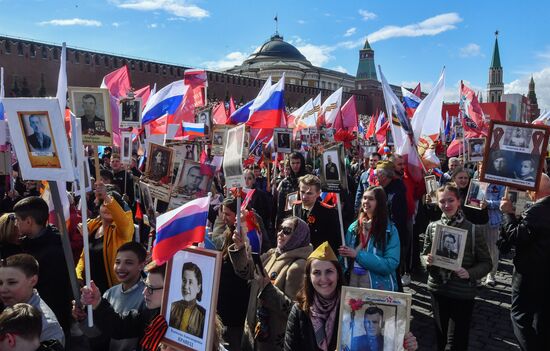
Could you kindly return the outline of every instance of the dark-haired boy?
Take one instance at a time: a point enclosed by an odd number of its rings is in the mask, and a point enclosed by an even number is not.
[[[39,277],[36,287],[41,297],[54,312],[67,336],[70,329],[72,293],[67,266],[58,229],[48,223],[49,209],[47,203],[39,197],[31,196],[18,201],[13,208],[16,218],[16,225],[22,238],[21,245],[24,252],[33,256],[39,262]]]

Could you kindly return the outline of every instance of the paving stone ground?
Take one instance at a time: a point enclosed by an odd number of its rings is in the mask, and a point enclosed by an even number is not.
[[[496,278],[497,285],[492,288],[484,286],[480,287],[478,297],[476,298],[470,334],[469,351],[495,351],[520,350],[514,335],[510,319],[510,303],[511,281],[513,265],[510,257],[501,258]],[[436,350],[435,331],[431,312],[430,297],[426,287],[427,275],[424,271],[412,275],[412,283],[405,288],[405,292],[412,293],[413,299],[411,330],[419,342],[419,350]]]

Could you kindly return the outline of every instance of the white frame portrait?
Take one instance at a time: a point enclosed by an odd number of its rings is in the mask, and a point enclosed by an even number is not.
[[[466,198],[464,204],[464,206],[476,209],[481,210],[481,204],[486,198],[487,189],[490,183],[481,182],[477,179],[471,179]]]
[[[286,196],[285,208],[284,211],[291,211],[296,201],[298,201],[299,196],[299,192],[297,191],[289,193]]]
[[[432,265],[454,271],[458,270],[462,264],[468,232],[467,230],[459,228],[437,224],[433,240],[432,241],[431,253],[433,257]],[[446,257],[442,255],[443,245],[443,238],[448,235],[453,236],[458,247],[457,257],[455,258]]]
[[[71,160],[65,125],[65,120],[61,113],[58,100],[50,98],[5,98],[3,102],[9,126],[11,138],[17,157],[23,179],[28,180],[40,180],[73,182],[75,178],[74,168]],[[50,147],[43,151],[36,151],[31,148],[25,126],[29,121],[31,115],[39,115],[42,128],[47,128],[45,135],[50,137]],[[44,119],[48,122],[46,127],[43,123]]]
[[[246,130],[244,124],[239,126],[229,129],[226,136],[226,142],[224,154],[223,170],[227,187],[230,188],[237,187],[237,188],[245,186],[243,171],[243,152]]]
[[[109,90],[103,88],[81,87],[68,87],[68,91],[71,110],[77,118],[81,118],[82,122],[82,138],[84,145],[112,145],[113,135],[113,130]],[[105,127],[105,131],[88,133],[88,131],[84,131],[84,118],[82,103],[82,98],[88,94],[93,96],[95,98],[96,106],[96,116],[101,119],[102,114]]]
[[[292,153],[292,129],[284,128],[274,128],[274,144],[275,152],[284,153]],[[281,137],[287,140],[280,140]],[[282,143],[281,141],[286,141],[286,143]]]
[[[470,163],[476,162],[483,161],[484,151],[486,140],[485,138],[469,138],[465,139],[467,147],[466,158],[466,162],[472,162]],[[474,152],[473,147],[478,144],[481,144],[481,151],[479,152]]]
[[[435,175],[424,176],[426,191],[426,195],[430,195],[429,196],[430,201],[429,204],[437,204],[437,189],[439,188],[439,184]]]
[[[119,103],[119,128],[141,128],[142,112],[143,106],[141,97],[137,97],[132,99],[121,99]],[[128,118],[129,117],[126,113],[124,104],[132,103],[134,106],[137,105],[136,111],[137,115],[137,120]]]
[[[228,131],[232,126],[224,125],[214,125],[212,135],[212,147],[211,154],[214,156],[223,156],[224,154],[225,145]]]
[[[120,136],[121,140],[120,145],[120,160],[124,165],[128,165],[131,163],[132,155],[132,133],[130,132],[121,132]]]
[[[412,299],[410,294],[362,288],[343,286],[341,294],[337,350],[341,350],[350,349],[354,338],[358,341],[366,334],[363,324],[365,312],[369,307],[374,307],[383,311],[383,327],[381,331],[384,344],[383,351],[403,351],[403,341],[406,334],[409,330]]]
[[[177,176],[174,183],[176,192],[189,200],[197,198],[207,196],[212,183],[213,178],[214,170],[211,166],[202,164],[198,162],[191,160],[184,160],[179,168]],[[185,194],[184,189],[186,185],[186,175],[191,168],[198,168],[203,178],[199,186],[200,191],[199,191],[191,196]],[[210,175],[204,173],[204,167],[210,167]]]
[[[166,273],[163,300],[161,308],[161,315],[165,317],[168,327],[162,341],[164,343],[182,350],[194,350],[203,351],[212,349],[213,333],[215,333],[216,315],[216,310],[221,269],[221,252],[207,249],[191,247],[177,252],[168,263]],[[172,308],[178,308],[178,302],[184,300],[181,292],[182,278],[182,269],[184,264],[189,262],[197,266],[200,271],[202,276],[201,293],[202,295],[200,301],[195,301],[199,307],[200,313],[204,313],[204,324],[202,330],[202,336],[193,335],[185,332],[175,327],[174,324],[178,321],[175,317],[171,319],[171,312]]]
[[[321,157],[322,161],[320,172],[321,187],[322,191],[331,192],[340,192],[347,189],[347,180],[345,164],[344,159],[344,148],[342,142],[324,150]],[[331,156],[331,162],[336,164],[338,175],[338,179],[327,179],[326,171],[326,167],[328,160],[328,156]]]

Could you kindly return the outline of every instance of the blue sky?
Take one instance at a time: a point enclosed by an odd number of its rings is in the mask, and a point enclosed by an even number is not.
[[[427,92],[437,80],[441,67],[446,66],[446,99],[456,100],[458,82],[462,79],[477,91],[485,91],[494,42],[494,31],[498,28],[501,61],[504,68],[505,92],[527,93],[529,77],[534,75],[540,107],[550,108],[550,38],[544,28],[550,8],[550,2],[525,0],[520,3],[501,1],[333,1],[259,1],[103,0],[90,1],[0,0],[0,33],[54,43],[66,42],[71,46],[197,67],[219,69],[240,63],[275,32],[274,15],[279,15],[279,33],[296,46],[314,64],[355,74],[358,61],[358,51],[367,35],[375,52],[375,59],[391,83],[411,87],[420,81]]]

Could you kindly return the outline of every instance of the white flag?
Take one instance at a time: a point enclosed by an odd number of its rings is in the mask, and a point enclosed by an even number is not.
[[[339,115],[342,101],[342,96],[343,88],[341,87],[329,96],[321,106],[321,114],[324,115],[325,124],[328,126],[332,126],[336,120]]]

